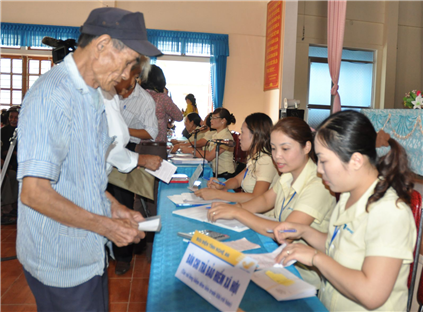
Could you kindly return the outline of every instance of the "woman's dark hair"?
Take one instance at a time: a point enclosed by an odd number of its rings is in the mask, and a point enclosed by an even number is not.
[[[233,114],[229,113],[229,111],[225,108],[218,108],[212,113],[213,115],[218,114],[222,119],[226,119],[227,123],[227,127],[228,126],[231,124],[235,124],[236,122],[236,120]]]
[[[310,126],[303,120],[297,117],[284,117],[275,124],[271,130],[271,132],[278,131],[282,132],[292,139],[299,143],[303,148],[305,147],[307,142],[311,142],[311,147],[310,151],[307,155],[315,162],[317,162],[317,158],[314,151],[313,144],[313,135]]]
[[[155,92],[163,93],[164,89],[166,85],[166,81],[165,77],[161,68],[155,65],[151,65],[151,67],[150,72],[149,72],[147,81],[141,83],[142,88],[148,90],[146,89],[157,91]]]
[[[189,120],[189,121],[193,121],[196,126],[201,126],[201,122],[202,120],[200,116],[196,113],[191,113],[186,116]]]
[[[353,153],[357,152],[368,157],[371,164],[376,167],[382,179],[377,184],[375,188],[374,194],[370,196],[367,202],[366,209],[373,203],[382,198],[390,186],[395,189],[400,200],[410,204],[412,190],[414,185],[412,181],[413,176],[408,166],[408,161],[406,152],[398,142],[391,138],[388,141],[391,148],[389,152],[378,160],[376,149],[376,138],[377,134],[370,120],[364,115],[358,112],[350,110],[346,110],[333,114],[323,121],[318,127],[316,131],[316,137],[323,145],[336,154],[345,163],[349,162]]]
[[[185,98],[186,101],[188,99],[194,107],[198,107],[196,105],[196,100],[194,95],[192,94],[188,94]]]
[[[248,157],[253,160],[257,160],[261,153],[271,155],[270,136],[270,132],[273,125],[271,118],[267,115],[263,113],[253,113],[246,117],[245,123],[250,132],[252,133],[253,137],[250,150],[248,152]]]
[[[210,119],[212,115],[212,113],[209,113],[206,117],[204,121],[205,121],[205,123],[209,129],[209,131],[215,131],[215,129],[211,128],[211,119]]]

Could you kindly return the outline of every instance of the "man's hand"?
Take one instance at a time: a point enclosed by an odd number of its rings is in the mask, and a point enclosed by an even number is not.
[[[139,158],[138,165],[144,167],[153,171],[155,171],[159,169],[163,160],[160,156],[150,155],[143,155],[145,154],[139,156]]]
[[[131,243],[138,243],[141,239],[145,237],[145,233],[142,231],[138,231],[138,223],[144,219],[140,213],[132,210],[119,203],[117,200],[108,193],[106,193],[108,198],[111,202],[111,213],[112,217],[111,221],[110,230],[106,235],[106,237],[115,243],[119,247],[128,245]]]

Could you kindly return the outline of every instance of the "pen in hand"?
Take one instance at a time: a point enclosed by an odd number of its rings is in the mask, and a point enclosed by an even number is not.
[[[213,180],[213,181],[211,182],[216,183],[220,185],[225,186],[225,183],[218,181]],[[210,181],[210,178],[204,178],[205,180]]]
[[[282,233],[294,233],[297,231],[294,229],[288,229],[286,230],[280,230],[277,232]],[[269,229],[265,231],[268,233],[273,233],[274,231],[275,230],[271,230]]]

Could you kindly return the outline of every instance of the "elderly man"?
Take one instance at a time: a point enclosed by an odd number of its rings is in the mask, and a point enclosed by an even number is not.
[[[161,54],[159,50],[148,42],[143,14],[114,8],[100,8],[92,11],[82,27],[77,50],[65,58],[62,64],[53,68],[39,79],[28,92],[23,102],[18,129],[18,178],[20,185],[20,194],[17,241],[17,255],[24,268],[26,279],[36,299],[38,311],[108,311],[107,259],[105,245],[111,241],[120,247],[138,241],[145,235],[137,229],[142,216],[120,204],[106,191],[107,179],[105,157],[112,140],[108,135],[107,122],[100,90],[110,91],[123,79],[128,79],[130,70],[141,54],[152,56]]]

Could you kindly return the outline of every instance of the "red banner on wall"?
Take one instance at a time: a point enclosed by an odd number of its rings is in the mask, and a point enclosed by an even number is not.
[[[264,91],[279,88],[280,78],[280,70],[281,48],[282,44],[281,40],[282,20],[282,13],[283,5],[282,1],[270,1],[267,6],[266,40],[265,58]]]

